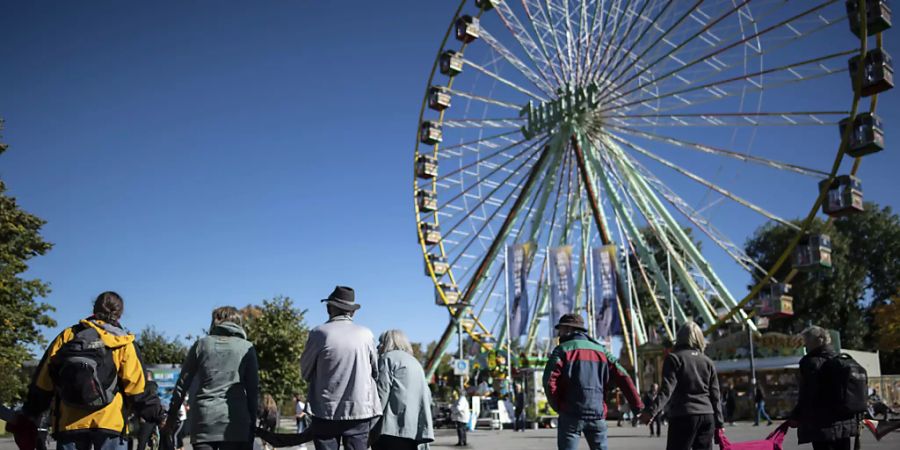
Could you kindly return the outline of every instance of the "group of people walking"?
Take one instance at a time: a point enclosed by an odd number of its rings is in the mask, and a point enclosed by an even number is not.
[[[243,328],[241,312],[230,305],[213,310],[208,334],[195,342],[186,355],[167,410],[145,374],[133,337],[118,323],[124,311],[124,300],[114,292],[103,292],[94,302],[92,315],[60,333],[49,346],[37,368],[20,415],[10,423],[18,439],[34,428],[34,420],[52,408],[53,433],[60,450],[125,450],[126,417],[130,413],[172,435],[184,418],[183,404],[191,390],[190,441],[197,450],[251,450],[260,417],[264,429],[273,432],[278,421],[277,404],[267,395],[260,409],[257,353]],[[352,322],[359,307],[352,288],[338,286],[325,300],[329,321],[312,329],[299,362],[303,379],[309,384],[305,403],[296,395],[297,433],[314,442],[316,450],[349,449],[401,450],[422,448],[434,440],[431,393],[421,363],[414,357],[408,337],[400,330],[387,330],[376,340],[370,330]],[[560,338],[543,371],[543,386],[550,405],[558,414],[557,447],[561,450],[576,450],[583,435],[591,449],[608,449],[605,394],[613,384],[618,387],[629,411],[645,423],[655,424],[658,437],[664,410],[669,424],[666,449],[710,449],[727,421],[723,408],[715,365],[704,353],[706,342],[699,325],[689,321],[678,331],[675,347],[664,361],[661,385],[653,385],[642,400],[628,374],[602,344],[589,337],[581,314],[565,314],[555,326]],[[798,428],[799,443],[812,443],[814,450],[850,450],[850,439],[859,432],[855,418],[828,404],[821,394],[822,366],[835,356],[828,333],[817,326],[803,332],[807,353],[800,361],[800,397],[788,423]],[[468,445],[466,431],[471,414],[465,392],[455,392],[451,419],[456,423],[458,446]],[[515,430],[524,429],[524,397],[519,386],[515,386]],[[765,415],[763,390],[755,391],[759,415]],[[728,386],[725,398],[726,412],[735,388]]]

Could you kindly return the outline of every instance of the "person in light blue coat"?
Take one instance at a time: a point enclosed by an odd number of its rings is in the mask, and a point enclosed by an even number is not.
[[[375,429],[372,450],[406,450],[427,449],[429,444],[434,438],[431,410],[431,393],[421,365],[412,354],[412,348],[406,335],[401,330],[389,330],[380,335],[378,347],[379,356],[378,365],[377,389],[380,401],[383,406],[382,416]]]

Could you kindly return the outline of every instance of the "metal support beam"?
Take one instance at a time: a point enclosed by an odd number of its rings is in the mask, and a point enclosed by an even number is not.
[[[520,210],[539,175],[543,170],[549,158],[550,151],[546,147],[532,168],[519,194],[503,222],[494,240],[480,263],[460,301],[463,304],[468,304],[483,280],[488,268],[503,244]],[[464,315],[467,308],[458,308],[451,315],[451,319],[436,346],[434,352],[430,355],[425,368],[426,378],[431,379],[442,357],[449,346],[450,338],[454,333],[460,320]]]

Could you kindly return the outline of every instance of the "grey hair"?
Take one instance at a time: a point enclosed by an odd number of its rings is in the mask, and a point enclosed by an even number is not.
[[[677,331],[676,344],[680,346],[684,346],[702,351],[703,352],[705,349],[707,344],[701,328],[698,324],[691,320],[687,322]]]
[[[832,341],[830,333],[824,328],[817,326],[811,326],[800,332],[804,339],[804,342],[811,351],[831,344]]]
[[[396,329],[386,331],[380,335],[378,349],[381,354],[396,350],[403,351],[413,355],[413,349],[407,337],[403,331]]]

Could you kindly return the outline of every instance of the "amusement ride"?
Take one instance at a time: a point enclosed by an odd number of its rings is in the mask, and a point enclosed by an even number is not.
[[[710,333],[725,323],[742,323],[754,330],[753,315],[791,314],[790,284],[798,273],[831,266],[829,236],[809,232],[810,223],[821,213],[830,218],[862,211],[862,186],[858,173],[863,156],[884,149],[883,130],[876,111],[878,94],[894,86],[891,59],[882,46],[882,34],[892,23],[886,1],[872,0],[786,2],[782,0],[463,0],[452,18],[432,65],[419,116],[414,155],[414,199],[418,241],[424,256],[424,274],[434,283],[436,304],[447,309],[449,320],[426,366],[430,377],[456,335],[466,335],[476,351],[514,347],[526,355],[540,350],[560,312],[585,312],[592,335],[608,333],[609,319],[619,324],[623,348],[630,359],[652,335],[672,339],[677,326],[692,317]],[[729,233],[736,222],[751,224],[776,223],[793,229],[793,238],[772,267],[765,267],[750,257]],[[722,270],[744,270],[754,284],[738,296],[720,277]],[[770,187],[808,185],[774,197]],[[786,278],[773,277],[786,263],[793,267]]]

